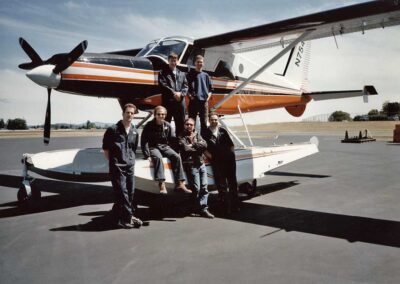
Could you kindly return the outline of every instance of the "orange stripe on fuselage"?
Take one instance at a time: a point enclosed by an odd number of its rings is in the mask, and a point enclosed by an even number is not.
[[[88,63],[76,62],[71,65],[73,67],[91,68],[94,69],[98,69],[116,71],[145,74],[152,75],[156,75],[160,72],[156,71],[152,71],[148,70],[140,69],[125,67],[114,66],[98,64]]]
[[[156,85],[158,81],[154,80],[137,79],[129,78],[114,77],[106,76],[93,75],[75,74],[62,74],[62,79],[86,80],[95,81],[115,82],[130,83],[145,84],[152,85]]]

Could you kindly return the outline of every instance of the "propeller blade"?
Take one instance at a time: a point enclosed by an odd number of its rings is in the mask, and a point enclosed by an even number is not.
[[[48,98],[46,111],[44,129],[44,144],[47,145],[48,145],[50,141],[50,137],[51,119],[51,99],[50,101],[51,93],[52,88],[49,88],[47,89],[48,93]]]
[[[41,65],[42,64],[38,64],[31,62],[29,63],[23,63],[18,66],[20,69],[27,70],[31,70]]]
[[[28,42],[21,37],[20,39],[19,37],[19,43],[22,48],[32,61],[33,63],[41,65],[43,62],[43,61],[39,55],[36,52],[30,45]]]
[[[54,73],[57,74],[65,70],[66,69],[76,61],[83,53],[86,49],[88,44],[86,40],[84,41],[83,41],[74,48],[70,53],[66,55],[64,60],[56,65],[54,69],[53,70]]]

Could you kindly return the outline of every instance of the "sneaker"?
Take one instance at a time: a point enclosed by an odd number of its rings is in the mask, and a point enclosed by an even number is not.
[[[206,218],[213,219],[214,217],[213,213],[212,215],[208,210],[204,210],[200,212],[200,216]]]
[[[140,228],[143,224],[143,223],[140,219],[133,216],[132,215],[130,224],[135,228]]]

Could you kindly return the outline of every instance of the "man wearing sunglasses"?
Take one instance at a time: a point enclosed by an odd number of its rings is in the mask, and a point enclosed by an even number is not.
[[[180,153],[181,155],[183,164],[190,187],[193,193],[193,211],[203,217],[212,219],[215,216],[208,211],[208,193],[207,172],[203,158],[203,152],[207,149],[207,144],[200,134],[195,131],[195,122],[191,117],[185,120],[183,133],[179,138]]]
[[[186,188],[184,181],[185,181],[181,159],[179,155],[172,149],[171,145],[175,137],[173,135],[170,123],[165,120],[167,113],[167,109],[162,106],[157,106],[154,110],[154,119],[148,122],[144,128],[141,137],[141,148],[145,159],[148,159],[154,163],[154,175],[155,179],[158,183],[160,191],[160,194],[167,194],[167,190],[165,184],[165,179],[164,166],[162,158],[166,157],[170,160],[175,181],[176,190],[183,193],[193,193]]]

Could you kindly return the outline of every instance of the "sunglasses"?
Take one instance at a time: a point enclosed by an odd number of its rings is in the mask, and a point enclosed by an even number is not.
[[[156,116],[165,116],[167,114],[163,113],[157,113]]]

